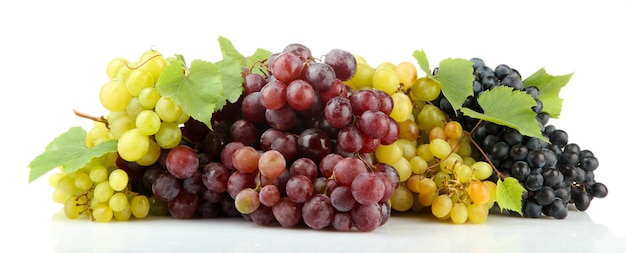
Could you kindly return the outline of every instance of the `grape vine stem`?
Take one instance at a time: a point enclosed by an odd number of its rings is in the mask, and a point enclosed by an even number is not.
[[[79,117],[102,123],[106,125],[108,129],[108,122],[105,116],[95,116],[80,112],[75,109],[73,109],[74,114],[78,116]]]

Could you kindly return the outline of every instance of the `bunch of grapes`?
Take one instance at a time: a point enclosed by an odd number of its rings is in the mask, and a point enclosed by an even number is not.
[[[48,180],[54,188],[53,200],[64,205],[65,214],[70,218],[86,216],[96,221],[125,220],[153,215],[170,216],[178,219],[226,217],[242,217],[261,226],[278,225],[284,227],[304,226],[315,229],[372,231],[386,223],[393,211],[427,211],[436,217],[457,224],[486,222],[490,209],[497,206],[496,183],[498,178],[515,177],[527,191],[522,196],[523,215],[531,217],[550,216],[559,219],[566,218],[568,203],[584,212],[592,199],[605,197],[608,191],[605,185],[595,181],[593,172],[598,168],[598,160],[592,152],[568,141],[567,132],[547,124],[551,115],[545,114],[537,87],[525,87],[518,72],[503,63],[492,70],[481,59],[473,58],[474,78],[474,95],[467,98],[463,106],[482,113],[477,99],[484,91],[503,85],[529,93],[537,103],[532,109],[547,141],[522,135],[514,129],[474,119],[454,110],[442,92],[436,68],[430,76],[419,77],[415,65],[409,62],[379,64],[374,68],[363,58],[341,49],[330,50],[320,58],[314,58],[309,47],[294,42],[259,63],[259,69],[242,69],[243,91],[237,102],[229,103],[212,115],[212,128],[188,115],[171,97],[161,96],[156,85],[161,73],[170,62],[155,50],[147,50],[136,63],[120,58],[113,59],[105,69],[109,79],[100,90],[100,102],[110,112],[106,117],[96,118],[86,140],[87,148],[109,140],[117,140],[117,151],[94,159],[76,172],[55,174]]]
[[[149,50],[144,52],[137,62],[130,62],[123,58],[115,58],[107,65],[106,72],[109,79],[100,89],[100,102],[109,112],[108,116],[95,120],[93,128],[87,133],[86,146],[90,147],[111,139],[118,140],[118,152],[95,158],[83,168],[75,172],[66,173],[62,170],[50,179],[50,184],[55,187],[54,200],[64,204],[65,214],[70,218],[77,218],[85,214],[95,221],[107,222],[113,219],[120,220],[128,220],[131,216],[142,219],[148,215],[150,208],[148,197],[142,193],[136,179],[142,175],[142,171],[134,169],[128,164],[132,162],[136,167],[152,165],[158,161],[162,149],[168,149],[177,146],[182,136],[177,124],[185,121],[188,117],[171,99],[160,96],[155,87],[155,83],[167,62],[158,51]]]
[[[536,114],[536,118],[544,136],[549,142],[537,138],[524,136],[514,129],[487,122],[480,123],[472,134],[479,147],[485,153],[479,159],[485,161],[489,161],[505,176],[511,176],[517,179],[527,191],[523,196],[523,214],[530,217],[550,216],[559,219],[567,218],[568,204],[572,204],[580,211],[587,210],[593,197],[604,198],[608,193],[608,188],[602,183],[595,181],[594,172],[599,167],[599,162],[592,152],[581,148],[578,144],[569,142],[567,132],[547,123],[551,116],[543,111],[543,103],[539,98],[540,90],[533,86],[524,86],[521,76],[517,71],[505,64],[500,64],[493,69],[485,65],[484,61],[478,58],[473,58],[474,76],[474,98],[469,99],[465,103],[477,110],[481,110],[475,100],[481,92],[502,85],[508,86],[527,93],[535,99],[537,105],[532,108]],[[459,114],[459,119],[470,124],[471,120]],[[440,104],[445,105],[445,98],[441,98]],[[490,180],[496,180],[496,172]]]

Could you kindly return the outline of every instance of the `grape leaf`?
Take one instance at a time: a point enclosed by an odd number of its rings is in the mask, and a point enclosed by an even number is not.
[[[226,59],[227,58],[232,58],[241,62],[245,61],[245,57],[239,52],[236,49],[230,40],[224,37],[220,36],[219,35],[218,40],[219,45],[222,53],[222,57]]]
[[[522,194],[526,191],[516,178],[512,177],[506,177],[504,180],[498,179],[496,189],[496,201],[501,211],[505,209],[516,212],[521,215],[523,215],[522,208]]]
[[[448,100],[455,111],[461,108],[468,97],[473,95],[473,89],[472,87],[474,79],[472,63],[470,60],[456,58],[456,59],[449,58],[440,62],[437,73],[434,78],[441,83],[441,90],[443,94]]]
[[[223,95],[229,102],[233,103],[237,101],[241,95],[243,91],[243,85],[244,79],[242,75],[242,62],[234,58],[228,57],[224,57],[224,59],[216,64],[220,65],[219,72],[221,77],[221,81],[223,85]],[[219,109],[221,109],[221,105]]]
[[[226,103],[226,99],[224,95],[224,89],[220,68],[217,64],[201,60],[194,60],[187,70],[180,61],[171,61],[169,65],[165,67],[158,80],[156,86],[161,95],[171,97],[187,114],[211,127],[211,120],[213,112],[222,108]]]
[[[573,73],[558,76],[554,76],[547,73],[543,67],[523,81],[524,86],[536,86],[539,90],[539,98],[543,104],[543,111],[549,114],[553,118],[558,118],[562,108],[563,99],[559,97],[559,93],[562,87],[564,87],[569,81],[573,74]]]
[[[221,36],[218,39],[219,44],[222,54],[223,59],[215,63],[221,68],[219,69],[222,80],[224,96],[229,102],[233,103],[238,100],[243,91],[243,86],[242,84],[244,80],[242,74],[242,69],[246,59],[241,53],[237,51],[230,40]],[[219,106],[218,111],[223,106]]]
[[[55,168],[62,166],[65,172],[73,172],[83,167],[94,158],[99,157],[107,153],[113,152],[117,152],[117,140],[112,140],[106,141],[89,148],[86,144],[87,132],[80,127],[72,127],[66,132],[53,139],[47,146],[44,152],[32,160],[28,166],[30,168],[29,179],[29,183],[33,181]]]
[[[539,124],[535,117],[536,113],[531,108],[536,105],[535,100],[528,94],[522,91],[515,90],[511,87],[505,86],[498,86],[490,90],[485,91],[476,99],[484,112],[480,113],[465,107],[460,110],[465,115],[471,117],[484,120],[516,129],[523,135],[538,138],[545,141],[549,141],[542,134]]]
[[[259,63],[267,59],[272,53],[267,50],[258,48],[252,56],[245,57],[234,47],[231,41],[224,37],[220,36],[218,39],[222,54],[224,59],[228,59],[232,58],[233,60],[241,62],[242,66],[252,72],[258,71],[260,65]],[[218,64],[221,65],[219,61]]]
[[[430,69],[429,62],[427,58],[426,53],[422,50],[415,50],[413,54],[413,56],[417,61],[418,65],[419,65],[421,70],[425,72],[427,76],[432,76],[432,72]]]

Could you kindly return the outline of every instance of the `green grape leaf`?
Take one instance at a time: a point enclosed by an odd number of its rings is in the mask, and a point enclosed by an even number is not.
[[[188,114],[192,117],[206,124],[207,126],[212,127],[211,120],[213,112],[222,108],[226,103],[226,99],[224,95],[224,87],[222,83],[223,78],[220,70],[220,66],[214,63],[201,60],[194,60],[186,70],[180,61],[173,61],[163,69],[156,86],[161,96],[169,96]]]
[[[112,140],[106,141],[91,147],[87,147],[86,142],[87,132],[80,127],[72,127],[66,132],[60,135],[54,139],[48,144],[43,153],[33,159],[28,166],[30,168],[29,179],[29,183],[33,181],[55,168],[62,166],[67,173],[76,171],[84,166],[94,158],[99,157],[108,153],[117,151],[117,140]]]
[[[539,123],[535,117],[536,113],[531,108],[536,105],[535,100],[528,94],[522,91],[515,90],[511,87],[505,86],[498,86],[490,90],[484,92],[476,99],[484,112],[480,113],[465,107],[460,110],[465,115],[471,117],[491,122],[518,130],[523,135],[538,138],[545,141],[549,141],[542,134]]]
[[[218,40],[222,54],[223,59],[216,63],[219,67],[219,71],[221,76],[224,96],[229,102],[233,103],[238,100],[243,91],[243,86],[242,84],[244,80],[242,74],[242,69],[246,60],[246,59],[233,45],[231,41],[224,37],[220,36]],[[218,111],[224,105],[218,106]]]
[[[224,37],[220,36],[219,35],[218,40],[218,41],[222,55],[224,59],[229,58],[233,58],[238,61],[243,62],[246,58],[237,50],[236,49],[230,40]]]
[[[243,92],[243,88],[242,84],[244,81],[242,74],[243,68],[259,73],[260,62],[268,58],[272,53],[263,49],[257,49],[255,53],[251,56],[245,57],[234,47],[231,41],[224,37],[220,36],[218,39],[223,58],[224,59],[216,63],[220,66],[221,73],[224,78],[223,82],[224,86],[224,94],[227,100],[233,103],[237,101]]]
[[[416,59],[419,66],[421,70],[425,72],[427,76],[432,76],[432,72],[430,69],[429,62],[426,55],[425,51],[421,50],[415,50],[413,54],[413,57]]]
[[[558,76],[554,76],[547,73],[544,68],[542,68],[533,74],[525,79],[523,82],[525,87],[534,86],[539,89],[539,98],[543,104],[543,111],[549,114],[553,118],[559,118],[562,107],[563,99],[559,97],[559,92],[569,81],[573,74],[573,73]]]
[[[220,66],[219,71],[221,79],[223,86],[223,95],[229,102],[234,103],[237,101],[243,92],[243,85],[244,79],[242,75],[242,62],[230,57],[225,57],[222,61],[218,62],[219,66]],[[218,107],[221,109],[222,106]]]
[[[519,182],[516,178],[510,177],[506,177],[504,180],[498,179],[496,189],[496,201],[501,211],[505,209],[516,212],[521,215],[523,215],[522,208],[522,195],[526,190]]]
[[[469,60],[457,58],[454,59],[450,58],[440,62],[437,73],[434,78],[441,83],[441,90],[443,94],[448,100],[455,111],[461,108],[468,97],[473,95],[473,83],[474,79],[473,70],[473,63]]]

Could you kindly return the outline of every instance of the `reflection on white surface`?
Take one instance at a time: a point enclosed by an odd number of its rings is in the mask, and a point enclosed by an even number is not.
[[[315,252],[331,250],[337,252],[513,252],[626,252],[626,247],[623,242],[624,238],[618,237],[604,225],[593,222],[586,213],[572,210],[565,220],[546,218],[534,219],[513,217],[492,213],[486,224],[476,224],[454,225],[448,222],[441,222],[428,215],[396,213],[387,224],[372,232],[338,232],[330,230],[319,231],[306,228],[282,228],[278,226],[262,227],[239,218],[231,218],[180,220],[161,217],[127,222],[96,223],[85,220],[67,220],[60,211],[52,217],[48,232],[51,239],[56,242],[53,252],[263,252],[267,251],[280,252]]]

